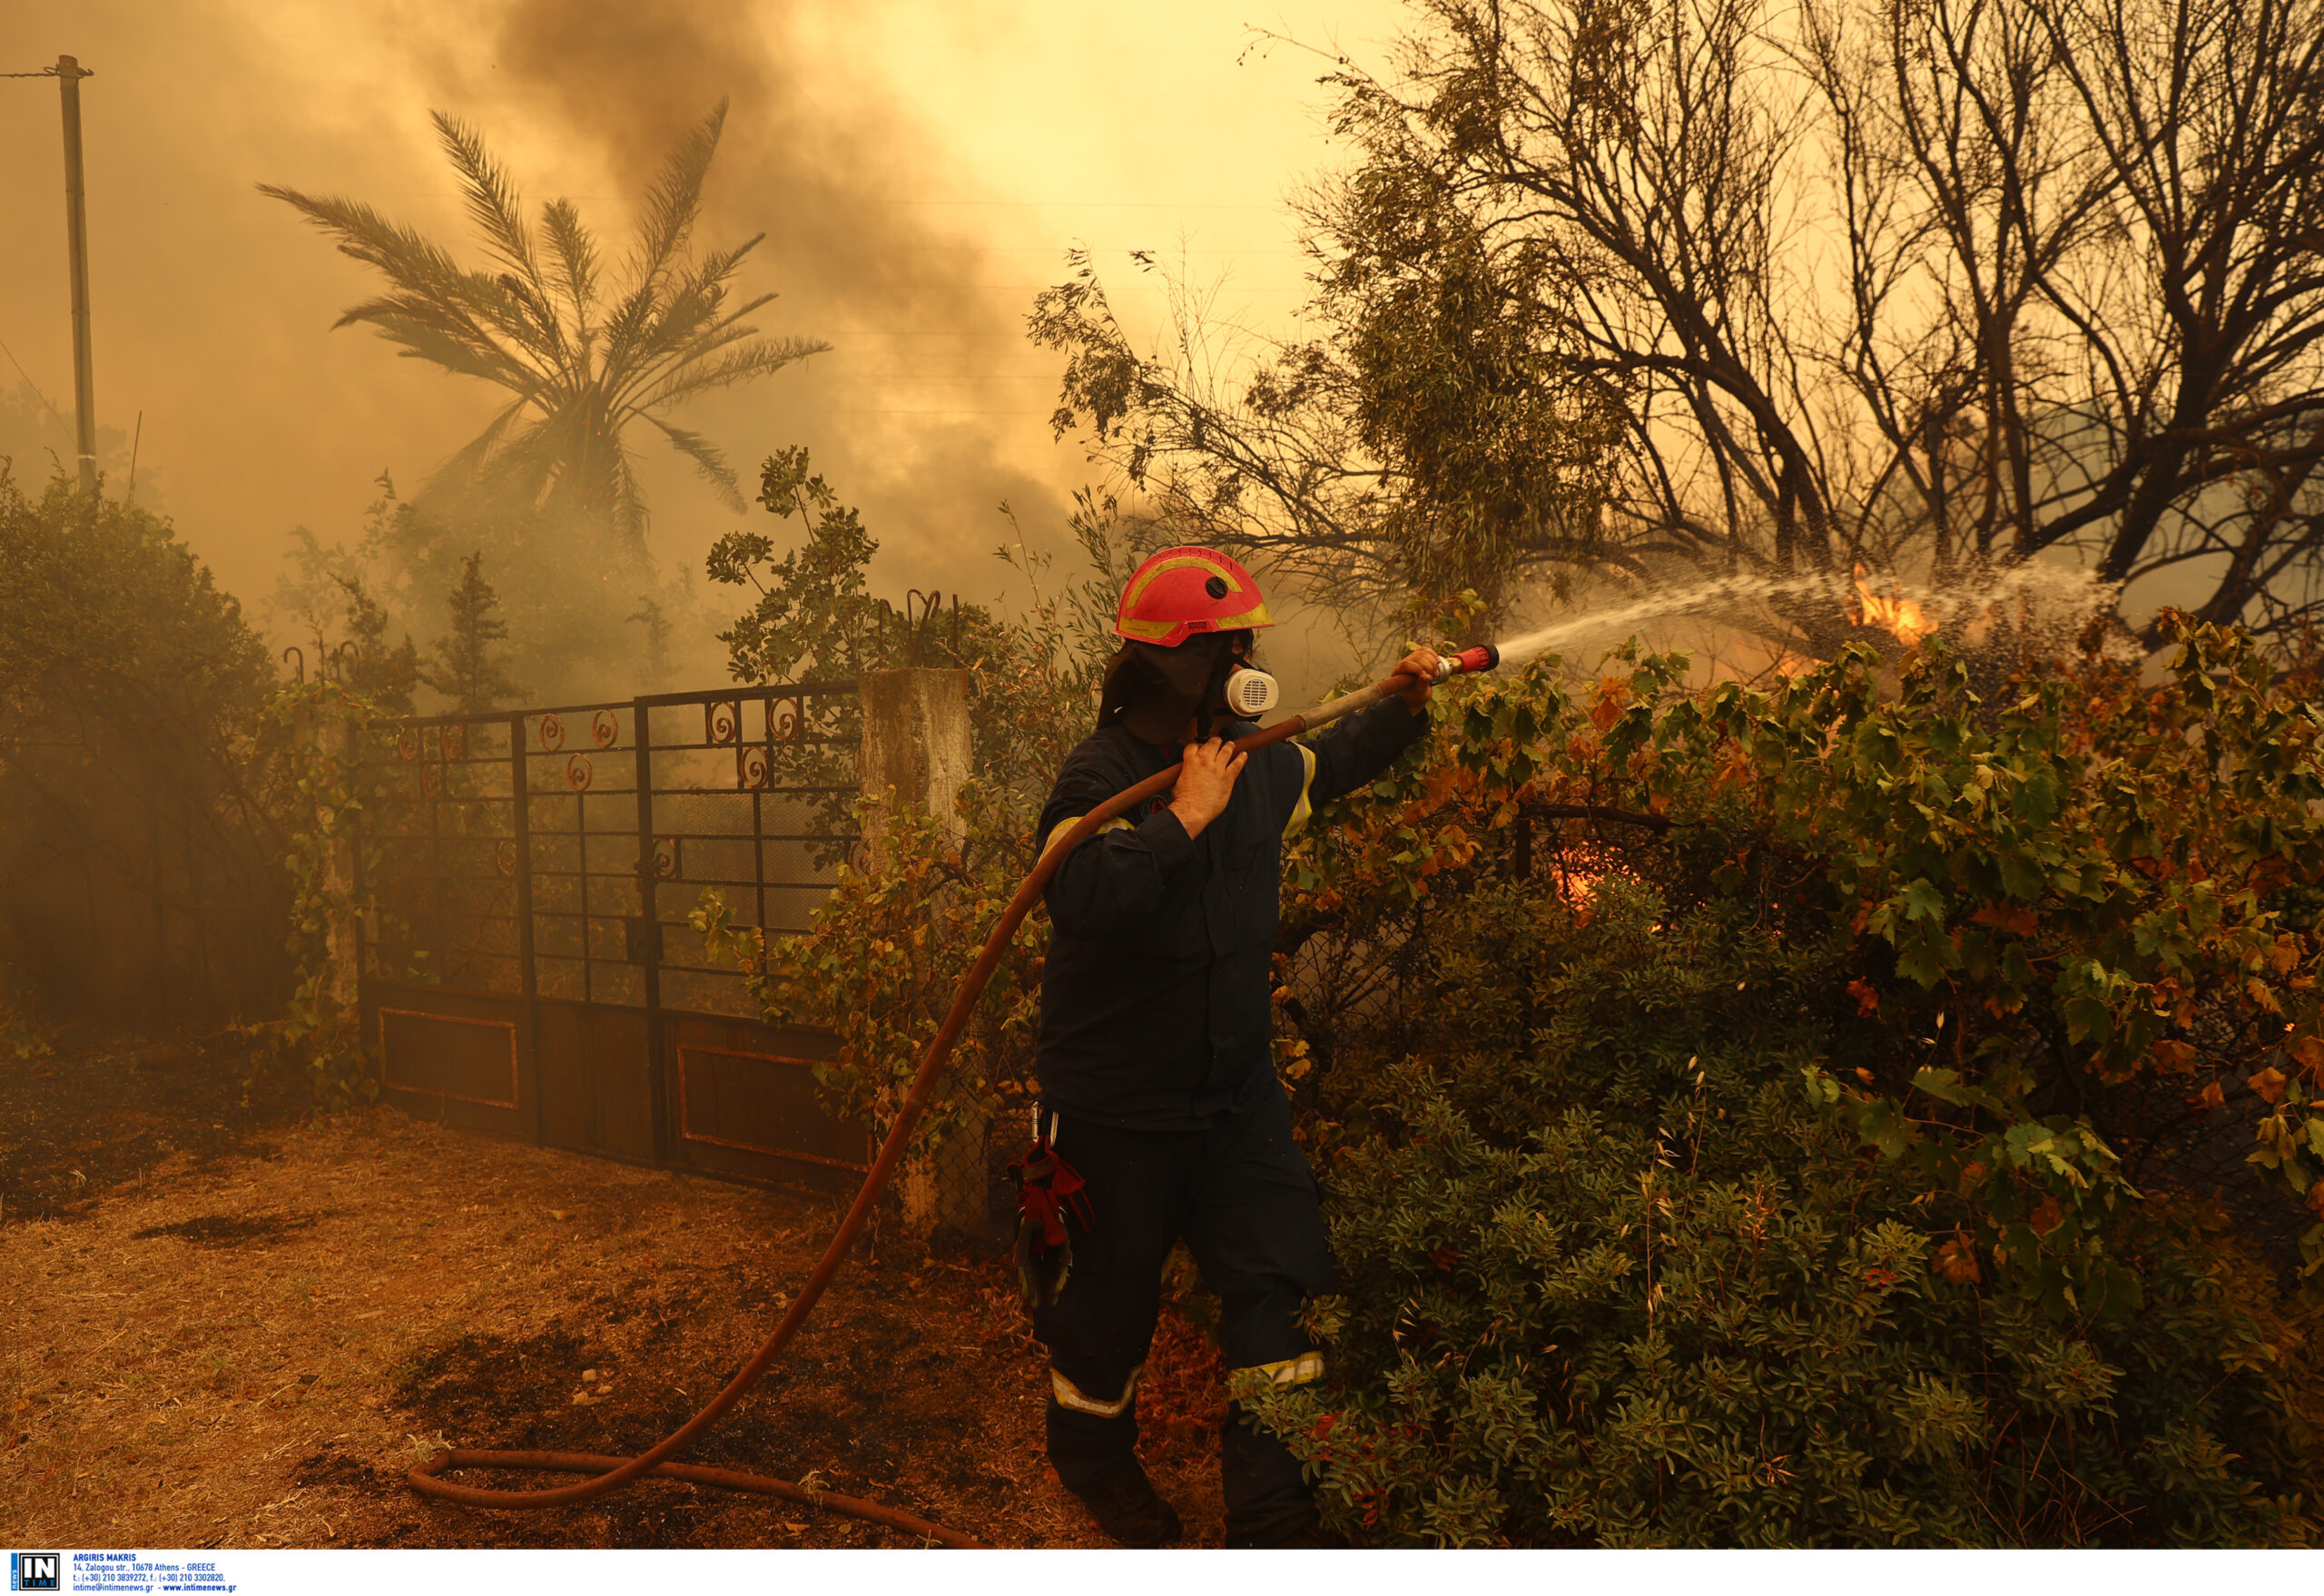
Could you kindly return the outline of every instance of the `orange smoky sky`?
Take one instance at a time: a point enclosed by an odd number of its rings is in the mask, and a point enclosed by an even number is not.
[[[650,6],[599,0],[15,0],[0,9],[0,71],[35,71],[70,52],[96,74],[83,84],[97,406],[112,483],[124,483],[133,434],[140,498],[157,500],[226,586],[255,608],[271,588],[293,526],[351,540],[383,469],[411,488],[485,421],[492,393],[393,352],[367,330],[330,327],[374,281],[256,183],[358,197],[473,259],[465,221],[427,117],[439,108],[478,125],[533,204],[564,194],[617,251],[636,195],[676,135],[724,96],[733,103],[698,237],[719,244],[765,232],[740,286],[782,296],[755,318],[763,331],[822,339],[832,352],[684,413],[745,469],[777,445],[803,442],[882,542],[880,581],[994,596],[1009,584],[989,554],[1009,532],[996,506],[1006,498],[1035,543],[1057,544],[1070,491],[1094,476],[1075,441],[1049,438],[1058,363],[1021,336],[1032,294],[1061,275],[1064,249],[1087,243],[1132,324],[1158,331],[1160,304],[1127,260],[1131,248],[1179,255],[1194,278],[1224,282],[1218,310],[1258,330],[1289,330],[1304,282],[1285,195],[1336,157],[1322,129],[1319,55],[1256,42],[1247,23],[1377,62],[1404,19],[1391,0],[1280,6],[1261,18],[1216,0],[1171,5],[684,0]],[[57,87],[50,79],[0,79],[0,394],[30,385],[68,416],[73,403]],[[687,566],[736,518],[657,439],[639,439],[660,561]],[[45,477],[43,458],[17,460],[19,477]]]

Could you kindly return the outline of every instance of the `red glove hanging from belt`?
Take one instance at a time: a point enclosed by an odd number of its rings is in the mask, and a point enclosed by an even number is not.
[[[1085,1231],[1092,1227],[1093,1217],[1082,1177],[1055,1151],[1051,1139],[1057,1122],[1052,1115],[1049,1133],[1043,1133],[1037,1111],[1035,1140],[1025,1155],[1007,1168],[1019,1193],[1019,1211],[1014,1251],[1021,1297],[1029,1311],[1055,1304],[1069,1276],[1072,1258],[1067,1219],[1068,1214]]]

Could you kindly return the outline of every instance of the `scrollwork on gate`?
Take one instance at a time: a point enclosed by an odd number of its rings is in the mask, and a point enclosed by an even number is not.
[[[807,717],[803,700],[797,696],[768,699],[766,704],[767,739],[770,744],[798,741],[805,735]]]
[[[565,741],[565,729],[561,717],[554,714],[546,714],[541,716],[538,734],[543,750],[553,753],[562,748]]]
[[[612,710],[599,709],[592,718],[592,734],[596,746],[601,750],[613,748],[619,740],[619,723],[617,715]]]
[[[736,754],[738,787],[744,791],[755,791],[765,788],[771,777],[771,761],[768,752],[763,746],[754,744],[739,746]]]
[[[586,754],[576,753],[568,756],[565,773],[568,786],[576,793],[583,792],[590,787],[594,774],[592,764]]]
[[[740,701],[714,701],[705,705],[705,742],[712,745],[734,744],[738,741],[741,725]]]

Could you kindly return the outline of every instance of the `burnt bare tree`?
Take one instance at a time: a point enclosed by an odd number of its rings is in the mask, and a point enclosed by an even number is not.
[[[1879,443],[1865,456],[1873,484],[1845,483],[1851,504],[1881,507],[1927,546],[1939,575],[2076,546],[2111,582],[2171,574],[2171,590],[2207,618],[2280,630],[2308,616],[2315,602],[2320,500],[2309,483],[2324,441],[2324,204],[2314,179],[2324,144],[2324,7],[2302,0],[2033,0],[2033,4],[1901,5],[1869,26],[1828,6],[1811,13],[1803,63],[1816,84],[1844,201],[1851,313],[1838,363]]]
[[[1781,9],[1750,0],[1421,0],[1421,23],[1384,77],[1336,59],[1327,78],[1357,161],[1305,201],[1325,334],[1224,377],[1201,366],[1199,329],[1157,356],[1136,357],[1087,277],[1044,295],[1032,330],[1072,355],[1059,424],[1090,428],[1100,453],[1195,526],[1352,588],[1503,591],[1509,578],[1592,572],[1642,585],[1726,572],[1815,573],[1860,563],[1952,583],[2073,549],[2100,576],[2267,632],[2303,626],[2319,602],[2324,404],[2324,0],[1817,0]]]

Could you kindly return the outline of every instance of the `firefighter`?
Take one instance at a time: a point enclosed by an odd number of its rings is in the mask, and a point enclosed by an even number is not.
[[[1295,1317],[1305,1298],[1333,1289],[1334,1271],[1315,1184],[1273,1065],[1271,984],[1282,850],[1319,805],[1370,782],[1425,734],[1437,655],[1423,648],[1400,662],[1416,685],[1305,741],[1232,754],[1227,744],[1256,728],[1226,706],[1269,707],[1274,684],[1252,666],[1253,633],[1274,624],[1255,582],[1237,562],[1206,547],[1171,547],[1145,561],[1122,593],[1095,732],[1069,754],[1039,823],[1049,845],[1102,800],[1183,759],[1175,788],[1111,823],[1064,862],[1045,892],[1054,931],[1043,980],[1038,1060],[1040,1115],[1028,1208],[1063,1209],[1065,1247],[1021,1249],[1037,1334],[1051,1355],[1046,1448],[1058,1475],[1118,1543],[1157,1547],[1178,1538],[1182,1524],[1136,1461],[1136,1396],[1159,1308],[1161,1274],[1174,1243],[1183,1242],[1223,1305],[1221,1336],[1229,1369],[1284,1386],[1319,1379],[1324,1363]],[[1230,1405],[1221,1452],[1228,1546],[1314,1546],[1319,1533],[1315,1501],[1289,1449]]]

